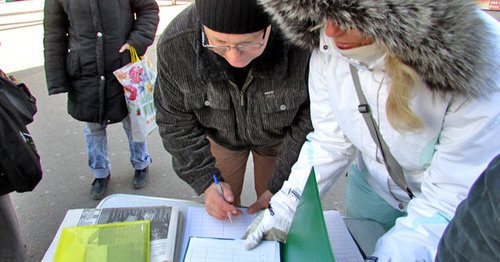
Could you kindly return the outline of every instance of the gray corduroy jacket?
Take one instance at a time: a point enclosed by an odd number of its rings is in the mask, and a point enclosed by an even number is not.
[[[206,135],[219,144],[231,150],[249,149],[267,147],[283,143],[268,188],[272,193],[277,192],[288,177],[291,167],[295,163],[306,136],[312,129],[309,112],[309,102],[307,86],[307,67],[310,53],[288,45],[273,26],[266,50],[262,55],[254,60],[243,88],[237,86],[228,70],[228,65],[224,58],[201,46],[201,27],[194,4],[177,16],[165,30],[157,45],[158,59],[158,75],[155,91],[155,102],[157,109],[157,121],[164,146],[172,156],[173,167],[178,175],[200,195],[213,181],[213,173],[221,180],[220,172],[215,166],[215,159],[211,153]]]

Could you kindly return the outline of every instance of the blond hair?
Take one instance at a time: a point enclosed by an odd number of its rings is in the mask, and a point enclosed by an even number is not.
[[[415,70],[403,63],[398,59],[390,55],[388,55],[386,59],[386,72],[390,80],[390,89],[386,105],[387,116],[390,123],[397,131],[415,131],[424,127],[423,123],[420,119],[409,107],[409,102],[417,93],[422,84],[422,80]]]

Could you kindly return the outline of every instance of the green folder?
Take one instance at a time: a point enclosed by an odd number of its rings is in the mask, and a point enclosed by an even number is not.
[[[287,262],[320,261],[324,262],[335,261],[328,234],[324,218],[316,180],[315,173],[313,168],[310,174],[304,189],[289,231],[286,243],[281,246],[282,261]]]
[[[62,230],[58,246],[53,261],[69,261],[73,262],[80,261],[87,261],[98,262],[102,261],[131,262],[149,262],[150,256],[150,220],[113,223],[83,226],[67,227]]]

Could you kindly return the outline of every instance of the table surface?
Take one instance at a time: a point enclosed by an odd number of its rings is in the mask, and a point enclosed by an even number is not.
[[[183,234],[185,217],[186,216],[187,208],[191,206],[198,207],[204,207],[204,203],[186,200],[153,197],[147,196],[124,194],[114,194],[103,199],[97,206],[97,208],[110,208],[123,207],[146,206],[169,205],[174,205],[179,207],[179,221],[177,239],[176,243],[181,243]],[[374,221],[349,218],[343,218],[346,225],[362,252],[367,255],[371,255],[374,251],[376,242],[385,232],[381,225]],[[177,262],[177,253],[175,259]]]

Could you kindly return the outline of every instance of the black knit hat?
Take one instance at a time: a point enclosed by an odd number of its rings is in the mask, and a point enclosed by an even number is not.
[[[262,30],[270,24],[270,20],[269,18],[261,6],[257,4],[257,0],[196,0],[195,2],[197,10],[201,23],[210,29],[217,32],[232,34],[243,34],[256,32]]]

